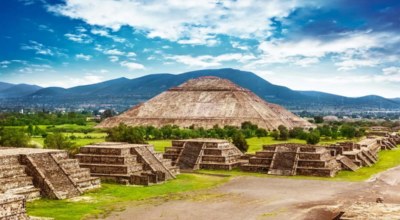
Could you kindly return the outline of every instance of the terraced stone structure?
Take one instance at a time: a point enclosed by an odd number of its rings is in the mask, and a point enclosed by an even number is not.
[[[189,139],[187,140],[176,140],[172,141],[172,147],[165,148],[167,149],[163,156],[167,159],[171,159],[175,165],[179,166],[181,170],[182,169],[188,170],[207,169],[216,169],[229,170],[240,165],[239,157],[243,156],[242,152],[235,146],[229,142],[225,140],[215,139]]]
[[[267,173],[273,175],[296,175],[319,176],[333,177],[341,168],[341,166],[331,154],[330,150],[324,147],[319,146],[296,144],[278,144],[276,145],[269,145],[263,146],[263,150],[249,156],[248,163],[242,164],[241,168],[243,171]]]
[[[157,127],[161,127],[165,125],[176,125],[180,127],[188,127],[193,126],[207,128],[211,128],[217,124],[222,127],[227,125],[240,127],[242,123],[247,121],[257,125],[268,130],[278,129],[279,125],[283,125],[290,129],[295,127],[308,128],[316,126],[290,112],[281,106],[266,102],[252,92],[235,84],[229,80],[216,77],[209,76],[189,80],[177,87],[172,88],[151,99],[144,103],[138,105],[120,115],[114,117],[108,118],[100,123],[97,127],[102,128],[106,128],[118,126],[121,123],[131,126],[144,126],[149,125]]]
[[[81,148],[80,153],[75,156],[79,161],[81,166],[89,169],[92,175],[106,179],[111,179],[123,184],[148,185],[163,182],[170,179],[174,179],[179,172],[176,166],[172,166],[172,161],[163,158],[161,153],[155,152],[152,145],[142,144],[133,144],[113,142],[106,142],[98,144],[90,145]]]
[[[28,220],[29,218],[26,214],[26,201],[24,197],[25,196],[17,195],[10,195],[0,194],[0,219],[3,220]]]
[[[77,160],[73,159],[69,159],[66,151],[56,150],[51,150],[27,148],[0,148],[0,193],[11,195],[23,195],[26,200],[33,200],[42,196],[53,199],[64,199],[78,196],[88,190],[100,187],[100,180],[90,176],[89,170],[80,168]]]

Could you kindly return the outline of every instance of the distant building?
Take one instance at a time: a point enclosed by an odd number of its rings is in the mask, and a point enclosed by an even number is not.
[[[330,122],[339,121],[339,118],[336,116],[331,115],[323,117],[323,120],[327,122]]]

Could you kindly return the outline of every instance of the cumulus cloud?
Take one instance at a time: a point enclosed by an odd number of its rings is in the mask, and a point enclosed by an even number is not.
[[[188,65],[188,66],[201,67],[205,68],[206,67],[213,67],[222,65],[223,62],[234,61],[242,63],[245,63],[252,60],[256,59],[254,55],[250,54],[232,53],[228,54],[224,54],[216,56],[207,55],[194,57],[189,55],[167,55],[165,58],[168,60],[172,60],[176,62]]]
[[[75,57],[78,59],[81,59],[87,61],[91,60],[92,56],[91,55],[87,55],[80,53],[79,55],[78,53]]]
[[[373,50],[383,49],[389,45],[389,43],[393,43],[399,40],[390,33],[374,33],[370,31],[358,32],[342,33],[325,40],[308,38],[292,40],[273,40],[261,42],[258,48],[261,54],[258,60],[248,65],[259,65],[283,63],[289,63],[305,67],[314,64],[319,63],[322,58],[330,58],[338,68],[338,70],[345,71],[355,69],[361,67],[373,67],[385,61],[387,54],[379,54]]]
[[[119,63],[121,64],[120,65],[129,69],[130,70],[143,70],[145,69],[144,65],[143,65],[139,63],[133,62],[123,61]]]
[[[68,33],[64,35],[66,38],[72,41],[79,43],[89,43],[93,42],[93,39],[89,36],[86,34],[82,33],[76,34]]]
[[[104,50],[103,53],[107,55],[113,55],[118,56],[125,55],[125,53],[117,49],[110,49],[108,50]]]
[[[31,40],[30,39],[29,44],[21,44],[21,50],[31,50],[35,51],[36,54],[41,55],[53,56],[56,55],[65,55],[65,54],[61,52],[61,50],[55,47],[50,47],[40,43],[36,41]]]
[[[295,9],[309,3],[311,1],[295,1],[291,0],[271,1],[258,0],[236,1],[232,0],[222,1],[213,0],[203,1],[172,0],[162,1],[120,0],[103,0],[101,4],[94,0],[87,0],[83,1],[73,0],[66,0],[65,4],[61,4],[48,6],[49,11],[76,19],[81,19],[91,25],[96,25],[117,30],[124,25],[130,26],[137,30],[144,32],[149,37],[153,38],[158,37],[185,44],[216,44],[215,35],[225,35],[234,36],[240,38],[254,38],[263,39],[271,34],[273,29],[271,19],[274,18],[283,18],[287,16]]]

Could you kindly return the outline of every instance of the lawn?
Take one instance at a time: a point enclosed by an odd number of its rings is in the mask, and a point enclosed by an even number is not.
[[[174,180],[169,181],[165,183],[148,187],[132,186],[125,186],[116,184],[102,183],[102,188],[85,194],[81,201],[61,200],[53,200],[43,199],[27,203],[27,208],[28,214],[32,216],[51,217],[57,220],[77,220],[86,217],[93,217],[98,218],[108,214],[110,211],[121,210],[126,206],[128,202],[141,201],[153,198],[163,198],[168,199],[179,198],[179,193],[185,192],[212,188],[220,184],[227,182],[230,178],[205,175],[187,174],[181,174]]]
[[[332,178],[322,177],[300,176],[276,176],[259,173],[243,172],[237,169],[231,171],[211,170],[203,170],[197,171],[198,173],[211,174],[219,174],[233,176],[249,176],[266,177],[283,178],[306,179],[330,180],[333,181],[364,181],[370,178],[374,175],[389,169],[400,165],[400,144],[397,149],[391,150],[379,151],[379,159],[377,163],[370,167],[363,167],[356,171],[340,171],[336,176]]]

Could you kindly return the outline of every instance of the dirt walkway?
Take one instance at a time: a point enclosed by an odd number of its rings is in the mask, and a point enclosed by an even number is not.
[[[135,205],[127,207],[125,211],[118,213],[114,213],[106,219],[112,220],[125,219],[205,219],[209,220],[220,219],[239,220],[248,219],[331,219],[343,208],[358,201],[375,202],[377,197],[383,197],[385,202],[400,203],[400,166],[382,173],[366,182],[343,182],[278,178],[240,177],[234,179],[218,188],[198,193],[189,194],[184,198],[177,200],[161,201]]]

